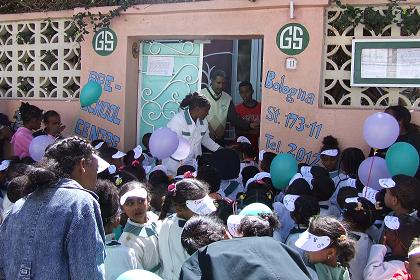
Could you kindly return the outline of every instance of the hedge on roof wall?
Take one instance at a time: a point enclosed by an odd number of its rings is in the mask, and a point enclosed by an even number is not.
[[[0,0],[0,14],[9,14],[18,13],[37,12],[54,11],[72,9],[79,7],[87,7],[114,6],[118,6],[123,4],[128,1],[124,0]],[[190,2],[207,1],[205,0],[137,0],[135,1],[130,1],[131,2],[135,2],[135,4],[158,4],[167,3],[186,2]]]

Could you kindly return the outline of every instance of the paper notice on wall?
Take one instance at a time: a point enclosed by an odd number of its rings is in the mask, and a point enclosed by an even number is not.
[[[396,68],[398,78],[409,79],[416,79],[420,78],[420,48],[401,48],[397,50],[397,70]]]
[[[174,57],[168,56],[149,56],[148,59],[147,66],[146,75],[167,76],[172,76],[174,67]]]
[[[361,56],[361,78],[387,78],[388,70],[388,49],[363,49]]]

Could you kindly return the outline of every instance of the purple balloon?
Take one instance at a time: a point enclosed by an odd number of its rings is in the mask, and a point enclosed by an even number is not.
[[[172,155],[176,151],[179,144],[179,140],[177,134],[169,128],[163,127],[154,131],[151,136],[149,142],[149,147],[151,154],[155,157],[159,159],[163,159],[168,157]]]
[[[47,135],[43,135],[33,138],[29,146],[29,153],[32,159],[38,162],[39,161],[44,157],[45,151],[47,147],[55,142],[55,138],[51,136]]]
[[[371,148],[382,149],[389,147],[395,142],[399,135],[399,125],[396,119],[392,116],[390,114],[378,112],[370,116],[365,120],[363,128],[363,132],[364,138]]]
[[[378,190],[383,189],[379,184],[379,179],[392,177],[389,173],[385,159],[376,156],[374,157],[370,157],[364,160],[360,165],[358,170],[358,174],[360,181],[366,186]],[[368,176],[370,172],[370,177]]]

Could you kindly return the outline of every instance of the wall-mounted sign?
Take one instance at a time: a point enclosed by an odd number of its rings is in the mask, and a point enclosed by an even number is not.
[[[352,44],[351,86],[358,86],[362,87],[367,86],[382,87],[420,87],[420,39],[403,39],[353,39]]]
[[[96,32],[93,38],[92,44],[94,49],[96,53],[102,56],[106,56],[111,54],[116,48],[117,44],[117,38],[116,33],[109,28],[103,28]]]
[[[278,48],[284,53],[288,55],[295,55],[299,54],[305,50],[309,43],[309,34],[307,30],[303,25],[296,23],[290,23],[285,25],[281,28],[277,34],[276,41]]]

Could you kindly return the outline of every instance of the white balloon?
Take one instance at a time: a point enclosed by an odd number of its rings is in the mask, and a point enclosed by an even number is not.
[[[46,135],[42,135],[34,138],[32,140],[29,147],[29,153],[32,159],[38,162],[39,161],[44,157],[45,151],[47,147],[55,142],[55,140],[52,136]]]
[[[191,149],[190,143],[183,137],[181,135],[179,138],[179,144],[176,151],[171,155],[172,158],[180,161],[186,159],[190,153]]]

